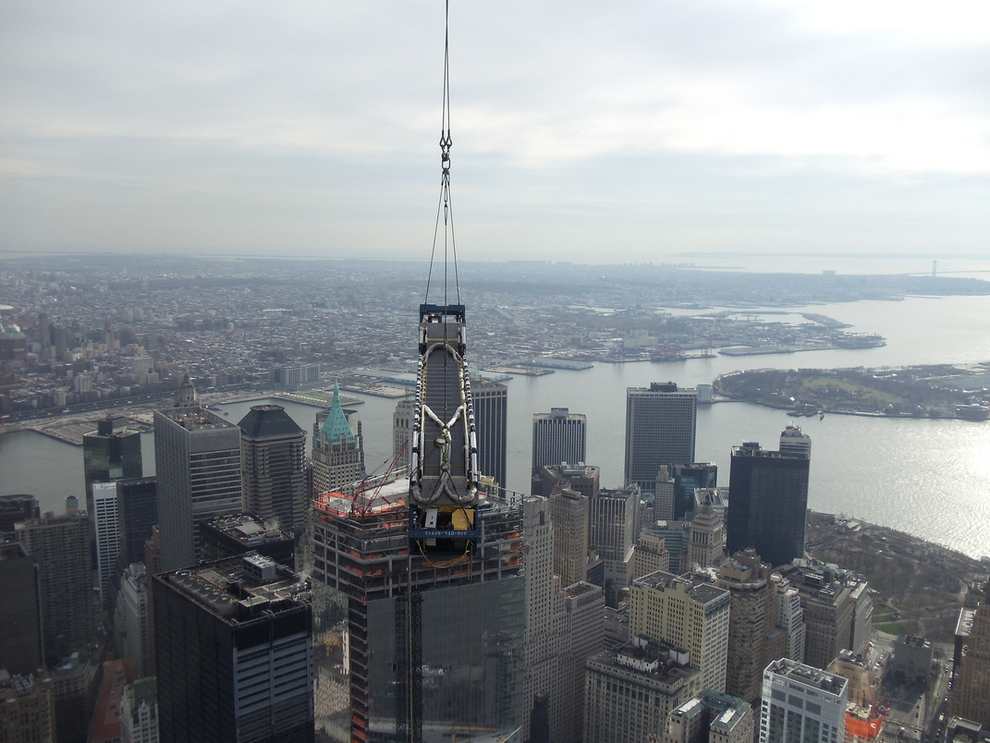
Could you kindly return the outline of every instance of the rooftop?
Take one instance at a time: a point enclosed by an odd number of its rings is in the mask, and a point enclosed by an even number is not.
[[[284,407],[274,404],[253,405],[249,411],[238,423],[244,436],[250,439],[281,438],[283,437],[305,435],[305,433],[285,411]]]
[[[844,677],[785,658],[772,662],[767,668],[765,673],[773,673],[809,687],[813,687],[835,695],[841,695],[849,682]]]
[[[241,625],[255,620],[263,614],[275,614],[296,609],[302,603],[308,602],[310,595],[308,582],[267,557],[252,553],[204,564],[196,568],[179,570],[156,577],[202,606],[231,625]]]

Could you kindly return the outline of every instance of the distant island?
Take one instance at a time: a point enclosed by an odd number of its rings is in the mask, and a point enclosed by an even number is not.
[[[990,416],[990,362],[976,365],[925,365],[894,368],[867,369],[862,367],[830,370],[814,369],[785,370],[773,369],[734,372],[719,376],[714,382],[714,390],[721,397],[732,400],[741,400],[790,411],[793,416],[822,416],[829,413],[902,417],[958,418],[973,420],[987,420]]]

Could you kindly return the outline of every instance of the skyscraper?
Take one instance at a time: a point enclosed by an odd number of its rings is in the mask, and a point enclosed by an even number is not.
[[[730,495],[726,518],[727,548],[730,554],[751,547],[767,562],[774,566],[788,564],[795,558],[803,557],[807,516],[808,488],[810,459],[808,455],[763,450],[757,442],[747,442],[740,446],[733,447],[730,466]]]
[[[627,388],[626,429],[624,479],[626,486],[634,484],[652,493],[661,466],[666,465],[691,463],[695,461],[695,449],[697,394],[695,389],[679,389],[675,383],[651,383],[650,388]]]
[[[411,446],[410,442],[412,433],[415,404],[413,399],[408,399],[397,402],[393,417],[393,453],[402,452],[395,466],[403,473],[407,472],[410,462]]]
[[[753,743],[755,727],[755,716],[752,706],[747,702],[737,697],[705,690],[698,695],[671,712],[668,717],[666,730],[663,737],[663,743]]]
[[[588,560],[589,512],[590,498],[569,488],[560,488],[553,491],[549,498],[549,518],[553,526],[553,570],[560,578],[563,586],[586,580]]]
[[[953,686],[949,699],[949,708],[952,714],[977,722],[990,728],[990,702],[987,695],[987,690],[990,686],[990,583],[988,583],[985,595],[975,610],[961,609],[959,625],[964,625],[963,617],[968,619],[968,632],[964,640],[965,653],[958,658],[958,667],[954,668]]]
[[[96,547],[98,582],[102,604],[106,609],[111,606],[115,597],[111,597],[111,580],[119,552],[118,497],[116,483],[94,483],[92,492],[94,521],[96,536]]]
[[[249,555],[157,575],[153,580],[155,649],[161,740],[198,743],[254,741],[261,743],[314,740],[312,614],[308,582],[266,557]]]
[[[532,473],[536,475],[543,466],[560,465],[564,462],[574,464],[586,462],[586,415],[578,413],[569,413],[568,408],[557,407],[551,409],[550,413],[534,413],[533,418],[533,440]]]
[[[696,584],[684,578],[661,571],[633,580],[630,596],[630,636],[640,636],[688,650],[690,666],[700,669],[704,688],[722,693],[725,689],[731,595],[727,590],[706,583]]]
[[[724,546],[724,525],[721,518],[717,515],[711,505],[706,502],[699,510],[690,523],[690,544],[688,552],[688,567],[696,565],[701,568],[716,566],[722,562]]]
[[[601,489],[596,497],[590,499],[590,525],[589,548],[595,550],[604,561],[604,588],[607,605],[614,608],[618,606],[621,593],[628,583],[632,566],[633,547],[636,536],[635,529],[640,493],[639,487],[632,486],[619,490]]]
[[[770,663],[764,671],[762,686],[762,706],[759,733],[759,743],[787,743],[800,740],[810,743],[833,743],[845,737],[848,680],[823,670],[787,659],[780,659]]]
[[[0,541],[0,595],[3,599],[0,603],[0,626],[4,627],[0,634],[0,669],[4,669],[13,674],[28,674],[43,666],[41,627],[38,602],[38,588],[35,562],[21,543]]]
[[[526,578],[525,593],[525,645],[523,716],[523,740],[530,740],[532,736],[531,728],[539,729],[544,725],[549,733],[554,686],[559,680],[558,662],[562,643],[560,620],[563,598],[558,581],[554,579],[554,544],[547,499],[539,496],[523,498],[524,525],[523,534],[526,549],[522,560]],[[539,699],[547,699],[545,720],[543,719]]]
[[[150,588],[150,578],[147,574],[144,564],[139,562],[129,565],[122,576],[120,592],[116,607],[114,622],[115,642],[120,656],[131,660],[139,678],[154,675],[154,648],[152,640],[152,612]]]
[[[162,545],[162,570],[170,571],[195,565],[198,555],[198,521],[216,516],[242,512],[241,447],[239,428],[202,407],[177,407],[154,411],[156,469],[159,522]]]
[[[128,430],[124,419],[115,420],[109,416],[98,421],[97,430],[83,435],[84,474],[87,500],[86,508],[89,513],[93,513],[92,487],[94,482],[111,482],[122,479],[142,477],[141,435],[138,431]]]
[[[314,426],[312,450],[314,491],[319,494],[344,490],[365,478],[365,467],[362,428],[357,414],[351,411],[345,412],[340,403],[339,384],[335,381],[331,407],[324,413],[318,413]]]
[[[674,487],[673,520],[687,520],[691,518],[695,508],[695,502],[694,491],[700,488],[709,489],[717,487],[717,466],[713,463],[696,463],[678,464],[674,463],[670,468],[673,477]]]
[[[721,565],[718,574],[718,585],[732,593],[732,602],[729,623],[729,647],[727,659],[726,692],[754,705],[761,695],[763,670],[770,659],[767,655],[768,640],[775,627],[774,597],[775,592],[770,580],[771,568],[751,549],[733,556]]]
[[[604,625],[605,603],[602,588],[583,581],[564,588],[563,641],[560,655],[559,675],[555,688],[554,708],[551,719],[552,740],[583,740],[585,697],[585,666],[587,659],[604,650]]]
[[[481,473],[494,478],[500,487],[506,487],[507,466],[507,387],[503,384],[478,377],[472,381],[472,392],[476,423],[478,446],[478,466]]]
[[[124,567],[135,562],[144,562],[144,544],[151,536],[152,527],[158,523],[157,483],[155,477],[144,478],[120,480],[116,482],[117,498],[118,531],[120,542],[120,561]]]
[[[638,637],[634,643],[600,653],[586,662],[586,676],[585,743],[645,743],[665,729],[668,714],[701,692],[704,687],[702,674],[695,668],[685,663],[685,656],[664,643],[649,643]]]
[[[238,424],[241,430],[241,455],[242,485],[244,509],[264,519],[277,519],[281,528],[301,535],[309,506],[304,465],[306,434],[289,416],[281,405],[254,405]]]
[[[484,525],[471,554],[440,560],[409,551],[408,480],[399,480],[362,496],[331,494],[320,495],[314,505],[314,595],[317,608],[318,726],[329,731],[338,726],[335,739],[366,740],[371,734],[396,735],[406,728],[410,690],[416,696],[408,665],[411,644],[418,650],[423,675],[420,707],[424,740],[481,727],[494,731],[512,731],[521,724],[523,677],[524,578],[521,571],[523,522],[520,506],[491,497],[477,515]],[[408,632],[410,601],[418,602],[418,629]],[[338,706],[343,682],[351,709]],[[337,657],[333,648],[347,649]]]
[[[84,647],[95,639],[95,603],[93,597],[90,539],[90,518],[85,512],[76,512],[60,517],[48,512],[40,519],[34,519],[15,525],[18,538],[38,567],[38,594],[41,617],[42,639],[46,663],[54,664],[61,657]]]

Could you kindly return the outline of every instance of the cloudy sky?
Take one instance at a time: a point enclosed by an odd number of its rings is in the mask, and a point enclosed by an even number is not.
[[[479,260],[533,258],[587,262],[635,262],[720,254],[905,254],[927,258],[990,254],[990,3],[974,2],[739,0],[501,1],[451,0],[452,193],[459,256]],[[231,2],[190,1],[4,2],[0,3],[0,250],[155,252],[312,256],[429,257],[438,194],[443,34],[443,0]]]

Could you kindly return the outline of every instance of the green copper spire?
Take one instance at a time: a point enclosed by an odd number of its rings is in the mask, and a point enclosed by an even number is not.
[[[348,443],[354,443],[356,440],[346,416],[340,404],[340,395],[338,382],[335,378],[332,404],[330,408],[326,419],[320,431],[320,436],[325,442],[338,443],[343,436]]]

